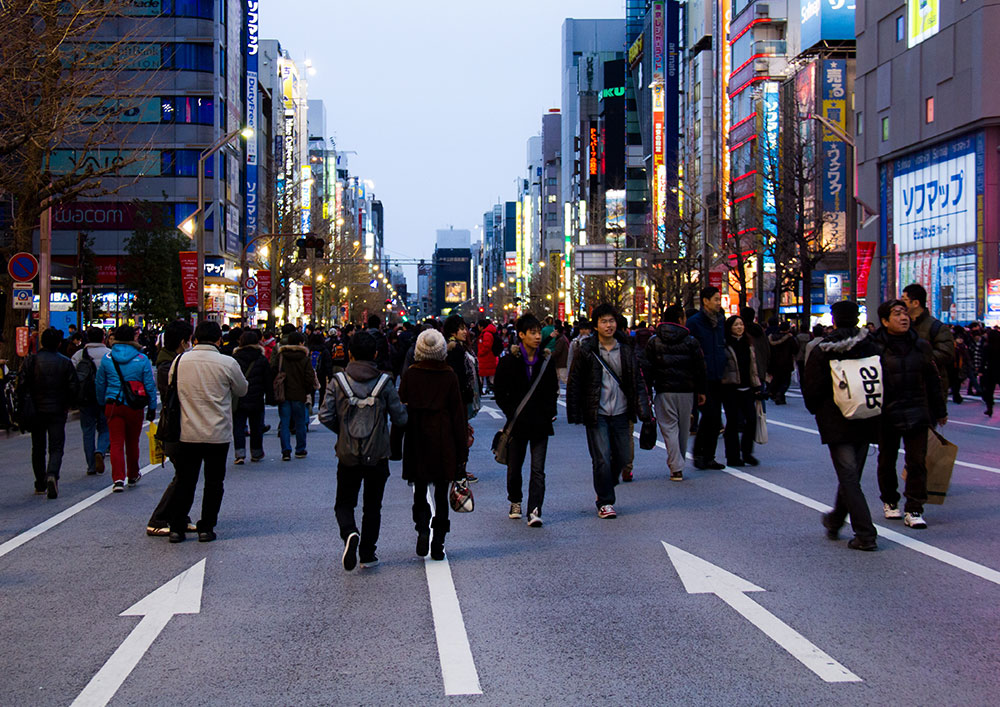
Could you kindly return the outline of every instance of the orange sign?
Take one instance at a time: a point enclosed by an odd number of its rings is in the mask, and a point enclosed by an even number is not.
[[[16,333],[15,348],[17,356],[22,358],[26,356],[30,353],[29,338],[30,331],[28,327],[16,327]]]

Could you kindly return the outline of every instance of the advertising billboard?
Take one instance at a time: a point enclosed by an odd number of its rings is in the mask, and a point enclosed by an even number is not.
[[[246,0],[246,41],[244,49],[244,55],[246,74],[246,86],[245,125],[254,131],[254,135],[246,141],[246,192],[245,209],[247,241],[257,235],[257,219],[258,163],[257,159],[258,97],[258,61],[259,39],[258,35],[259,25],[258,0]]]
[[[606,197],[606,228],[610,231],[624,231],[626,223],[626,190],[608,190],[605,195]]]
[[[803,50],[810,48],[823,41],[855,40],[855,16],[856,0],[801,0],[801,46]]]
[[[451,304],[455,304],[463,302],[468,299],[468,283],[464,281],[445,281],[445,302]]]
[[[847,231],[847,208],[848,148],[841,138],[829,130],[824,129],[822,142],[823,164],[821,179],[824,243],[824,247],[840,252],[845,248]],[[823,61],[822,74],[822,115],[847,133],[847,62],[840,59]]]
[[[908,48],[912,48],[926,39],[938,33],[940,22],[940,0],[907,0],[907,12],[908,16],[907,27],[907,34]]]
[[[652,83],[663,83],[665,78],[665,2],[652,2],[652,33],[653,37],[652,74]]]

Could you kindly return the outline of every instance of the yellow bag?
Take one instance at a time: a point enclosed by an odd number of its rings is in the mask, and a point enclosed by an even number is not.
[[[149,444],[150,460],[150,464],[162,464],[164,461],[164,455],[162,443],[155,438],[157,427],[157,422],[151,421],[147,429],[147,436]]]

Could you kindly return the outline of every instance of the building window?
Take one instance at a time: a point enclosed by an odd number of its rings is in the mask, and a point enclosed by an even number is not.
[[[902,16],[897,17],[896,26],[896,40],[897,42],[905,40],[905,17],[901,15]]]
[[[863,112],[860,111],[856,113],[856,135],[863,135]]]
[[[925,106],[925,119],[928,124],[934,122],[934,100],[933,96],[926,99]]]
[[[886,117],[882,117],[881,121],[882,137],[881,136],[882,141],[889,141],[889,118],[887,115]]]

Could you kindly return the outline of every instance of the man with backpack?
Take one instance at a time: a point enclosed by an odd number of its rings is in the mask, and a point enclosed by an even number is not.
[[[876,405],[881,411],[881,376],[869,376],[871,382],[869,392],[873,407],[856,408],[849,418],[835,401],[832,363],[839,370],[844,370],[843,362],[858,362],[872,372],[881,370],[878,349],[867,328],[858,328],[859,308],[855,302],[841,301],[832,305],[831,309],[835,330],[818,341],[807,360],[801,389],[806,407],[815,416],[822,443],[827,445],[838,479],[838,486],[833,511],[823,516],[823,523],[831,540],[836,540],[849,513],[854,534],[847,547],[864,551],[877,550],[876,531],[860,481],[869,446],[878,441],[879,420],[877,414],[870,415]],[[862,397],[865,392],[863,381],[853,381],[861,384],[855,386]]]
[[[105,470],[105,456],[109,453],[110,441],[107,420],[105,416],[103,401],[98,402],[96,390],[96,374],[103,358],[110,353],[110,349],[104,344],[104,331],[97,327],[89,327],[86,331],[87,342],[84,347],[75,352],[71,359],[79,381],[80,393],[78,398],[81,428],[88,475],[102,474]]]
[[[329,384],[324,405],[319,414],[319,421],[337,434],[336,453],[338,458],[336,499],[334,510],[345,546],[342,561],[345,570],[351,571],[357,566],[359,553],[362,567],[374,567],[378,562],[376,549],[380,528],[382,499],[389,474],[390,439],[388,420],[394,425],[406,426],[407,414],[389,375],[375,367],[376,341],[368,332],[359,332],[352,337],[349,353],[350,360],[345,371],[335,374]],[[354,513],[362,483],[364,488],[361,532],[357,527]]]

